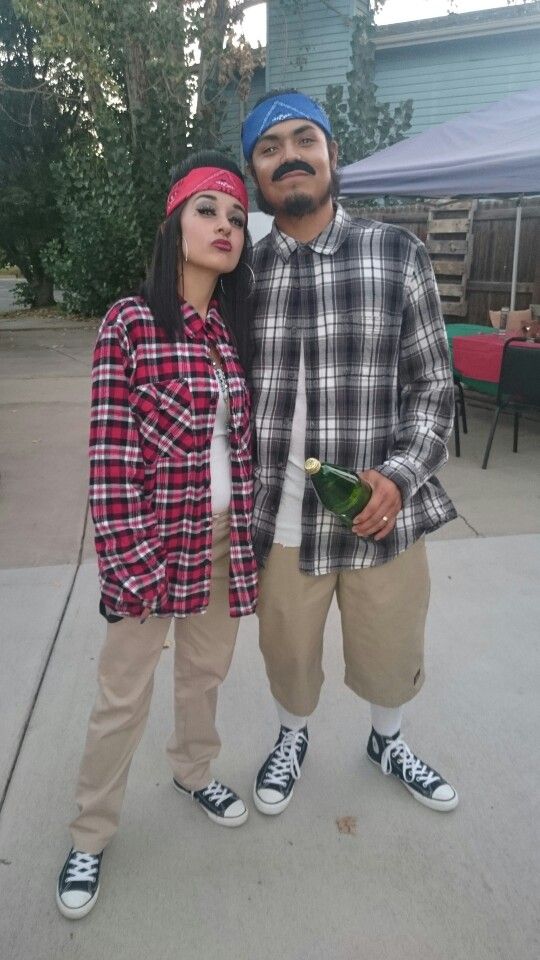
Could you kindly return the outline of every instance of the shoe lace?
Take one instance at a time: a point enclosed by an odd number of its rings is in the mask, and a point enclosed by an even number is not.
[[[221,804],[226,800],[234,796],[232,791],[231,791],[217,780],[212,780],[208,786],[201,791],[204,796],[206,797],[217,806]]]
[[[99,857],[80,851],[73,851],[66,874],[66,881],[73,882],[79,882],[94,881],[99,864]]]
[[[299,780],[301,773],[298,757],[303,741],[307,743],[307,739],[302,731],[287,730],[281,740],[274,749],[274,754],[263,781],[268,785],[286,786],[288,778],[292,776],[294,780]]]
[[[381,768],[386,775],[392,773],[391,762],[392,757],[401,763],[403,776],[404,780],[410,783],[416,781],[426,787],[441,779],[434,771],[414,755],[404,740],[400,738],[389,742],[383,752],[381,759]]]

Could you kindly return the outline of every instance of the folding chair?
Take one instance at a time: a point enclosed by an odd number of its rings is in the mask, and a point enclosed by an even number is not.
[[[525,343],[523,338],[515,337],[507,340],[504,347],[495,410],[481,469],[486,469],[495,432],[501,411],[510,408],[514,414],[513,449],[515,454],[518,450],[519,417],[523,408],[532,407],[540,407],[540,346],[520,346],[515,343]]]
[[[462,384],[460,378],[454,373],[454,428],[455,456],[460,458],[460,427],[459,420],[461,415],[463,433],[467,435],[467,424],[465,402],[464,394]]]

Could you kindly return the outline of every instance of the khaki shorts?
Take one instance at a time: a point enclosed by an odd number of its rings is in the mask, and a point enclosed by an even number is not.
[[[421,539],[395,559],[381,566],[334,572],[317,576],[305,574],[299,570],[299,548],[273,546],[264,569],[260,571],[258,613],[260,624],[260,643],[273,695],[287,710],[299,716],[311,715],[317,704],[323,680],[322,660],[324,627],[334,592],[340,609],[345,667],[345,682],[354,692],[368,701],[382,706],[396,707],[414,698],[424,683],[424,631],[429,599],[430,581],[424,540]]]

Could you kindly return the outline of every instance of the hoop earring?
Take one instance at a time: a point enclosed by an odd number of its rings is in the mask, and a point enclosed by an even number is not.
[[[248,263],[244,263],[244,265],[249,272],[250,276],[251,284],[248,294],[248,298],[252,296],[255,290],[256,282],[255,276],[254,272],[252,268]]]
[[[189,259],[189,252],[188,245],[187,241],[183,235],[182,238],[182,252],[184,260],[187,263]],[[185,251],[184,248],[184,243],[185,245]]]
[[[255,289],[256,283],[254,272],[250,265],[246,261],[241,265],[246,268],[249,273],[250,281],[249,289],[247,295],[248,300],[253,294]]]
[[[251,283],[247,296],[248,299],[253,295],[255,288],[256,282],[254,272],[250,265],[246,263],[242,264],[249,272]],[[223,277],[220,277],[219,284],[221,290],[224,296],[227,296],[227,292],[223,283]]]

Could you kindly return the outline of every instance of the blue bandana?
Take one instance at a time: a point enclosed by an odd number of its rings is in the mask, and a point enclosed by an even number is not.
[[[250,161],[257,140],[270,128],[278,123],[293,119],[303,119],[312,121],[331,137],[332,133],[330,121],[323,109],[310,98],[303,94],[297,93],[282,93],[266,100],[253,109],[244,122],[242,129],[242,143],[245,160]]]

